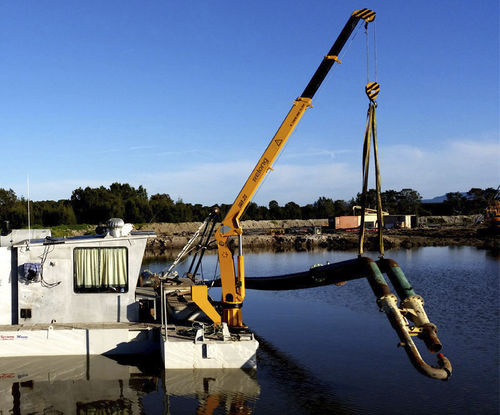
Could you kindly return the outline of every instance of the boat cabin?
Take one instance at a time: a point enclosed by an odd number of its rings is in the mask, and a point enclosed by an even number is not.
[[[154,232],[131,232],[133,226],[123,223],[122,219],[112,219],[107,222],[107,227],[99,234],[88,236],[53,238],[49,230],[14,230],[0,238],[0,325],[53,324],[135,322],[139,321],[139,304],[134,296],[147,239],[154,236]]]

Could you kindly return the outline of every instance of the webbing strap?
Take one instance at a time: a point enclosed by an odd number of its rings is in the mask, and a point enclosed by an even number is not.
[[[370,156],[371,140],[373,136],[374,157],[375,163],[376,185],[377,211],[379,246],[380,257],[384,257],[383,232],[383,218],[381,196],[381,186],[380,171],[378,157],[377,132],[376,115],[377,104],[374,100],[374,97],[370,96],[369,92],[367,87],[367,94],[370,100],[368,111],[364,137],[362,166],[363,174],[363,186],[361,198],[361,219],[358,252],[360,257],[363,253],[364,248],[365,226],[365,217],[366,201],[368,189],[369,160]],[[377,91],[378,92],[379,87],[376,83]]]
[[[379,163],[378,154],[377,134],[376,115],[376,102],[372,107],[372,130],[374,150],[375,171],[376,175],[376,184],[377,206],[378,231],[379,243],[379,249],[380,257],[384,257],[383,229],[384,225],[382,205],[381,196],[381,179]]]

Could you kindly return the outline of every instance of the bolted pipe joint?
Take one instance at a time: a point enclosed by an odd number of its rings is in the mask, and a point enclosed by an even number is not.
[[[407,316],[417,327],[421,327],[430,322],[426,313],[424,309],[424,300],[421,296],[417,295],[413,295],[406,298],[401,301],[401,308],[407,312]]]
[[[398,300],[395,294],[390,293],[390,294],[377,298],[376,302],[379,307],[379,311],[387,313],[389,309],[397,309],[397,302]]]
[[[437,335],[437,326],[429,321],[428,317],[424,309],[424,302],[423,297],[416,295],[405,298],[401,303],[401,306],[406,313],[406,317],[412,321],[416,326],[422,330],[419,336],[424,342],[428,350],[432,353],[436,353],[442,350],[442,344]]]

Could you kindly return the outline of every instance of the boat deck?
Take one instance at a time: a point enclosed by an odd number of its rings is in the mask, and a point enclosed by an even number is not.
[[[25,331],[46,330],[50,329],[57,330],[80,329],[117,329],[140,330],[159,328],[161,327],[161,323],[139,322],[111,322],[109,323],[43,323],[29,324],[7,325],[0,325],[0,331]]]

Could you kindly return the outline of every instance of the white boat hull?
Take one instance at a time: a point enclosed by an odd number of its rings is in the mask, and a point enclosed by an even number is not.
[[[161,342],[161,351],[165,369],[256,369],[257,365],[256,353],[259,343],[253,338],[245,340],[206,340],[199,342],[187,339],[180,339],[169,335],[166,340]]]
[[[45,328],[17,329],[13,325],[7,330],[0,329],[0,357],[38,356],[90,355],[100,355],[105,354],[114,355],[151,353],[159,348],[158,331],[153,327],[130,328],[125,326],[108,328],[96,327],[73,327],[63,328],[50,325]]]

